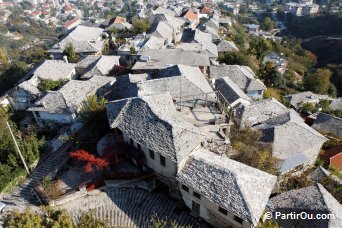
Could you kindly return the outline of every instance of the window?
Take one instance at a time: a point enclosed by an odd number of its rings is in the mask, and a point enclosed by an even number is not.
[[[239,223],[242,224],[243,222],[243,221],[240,217],[236,216],[234,216],[234,220]]]
[[[187,192],[189,192],[189,188],[185,185],[182,185],[182,189]]]
[[[192,210],[195,214],[199,215],[200,213],[200,206],[197,202],[193,201],[192,202]]]
[[[201,199],[201,195],[198,193],[197,192],[193,192],[193,196],[199,199]]]
[[[226,209],[219,207],[218,211],[219,209],[219,213],[220,212],[225,215],[229,214],[228,213]]]
[[[160,156],[160,164],[163,166],[165,166],[165,157],[161,155]]]
[[[133,145],[133,139],[130,139],[130,145]]]
[[[138,151],[141,151],[141,145],[139,144],[137,144]]]
[[[150,150],[149,149],[149,154],[150,158],[154,160],[155,158],[154,151]]]

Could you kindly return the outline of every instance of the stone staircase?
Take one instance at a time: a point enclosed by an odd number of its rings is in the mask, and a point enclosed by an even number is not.
[[[16,209],[21,210],[27,206],[34,207],[35,205],[39,205],[40,202],[38,200],[35,196],[33,190],[35,183],[39,182],[49,175],[53,177],[65,163],[69,157],[68,156],[68,150],[73,143],[67,143],[59,149],[51,154],[43,161],[41,161],[37,167],[31,173],[30,177],[26,179],[23,183],[15,188],[11,194],[4,196],[2,201],[7,204],[5,211]]]

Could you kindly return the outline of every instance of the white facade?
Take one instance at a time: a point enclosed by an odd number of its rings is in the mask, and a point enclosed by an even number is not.
[[[192,213],[202,218],[209,223],[217,227],[225,227],[229,226],[238,227],[251,227],[252,225],[238,217],[228,211],[224,210],[220,211],[219,206],[200,195],[200,198],[194,196],[194,191],[187,186],[179,184],[179,188],[184,202],[187,207],[192,210]],[[195,207],[197,203],[197,208]]]

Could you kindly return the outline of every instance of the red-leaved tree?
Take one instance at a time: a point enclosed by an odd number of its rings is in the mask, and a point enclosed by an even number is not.
[[[103,169],[107,167],[108,165],[108,164],[107,160],[100,158],[98,158],[91,154],[87,151],[83,150],[76,150],[78,151],[70,152],[69,154],[73,159],[86,162],[85,168],[85,172],[88,173],[92,172],[93,171],[93,167],[95,167],[98,169]]]

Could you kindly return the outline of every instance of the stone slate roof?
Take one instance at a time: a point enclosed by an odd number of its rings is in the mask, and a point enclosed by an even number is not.
[[[193,67],[182,65],[175,65],[162,70],[155,76],[157,79],[145,81],[138,83],[139,92],[139,96],[169,92],[173,98],[181,96],[187,97],[195,95],[196,98],[204,98],[206,93],[212,93],[207,95],[210,97],[214,97],[213,91],[207,80],[198,67]]]
[[[115,80],[114,78],[101,76],[93,76],[92,78],[86,81],[75,80],[71,80],[62,87],[57,91],[48,91],[43,97],[36,101],[32,107],[27,110],[30,111],[39,111],[53,113],[68,114],[75,113],[79,110],[82,105],[82,103],[87,97],[95,94],[113,83]]]
[[[310,176],[313,181],[318,182],[322,180],[324,178],[329,176],[330,174],[330,172],[321,166],[317,167],[312,173],[311,176]]]
[[[168,21],[160,21],[158,22],[153,24],[148,33],[148,37],[153,36],[159,37],[165,39],[169,41],[172,41],[174,36],[174,31],[172,27],[166,22]]]
[[[223,97],[227,100],[232,107],[233,107],[237,104],[235,102],[239,100],[237,99],[243,99],[248,102],[252,100],[235,84],[235,83],[227,77],[223,77],[225,78],[216,79],[215,82],[215,89],[221,93]]]
[[[328,214],[332,213],[336,217],[333,219],[309,220],[295,219],[289,220],[281,219],[277,221],[280,227],[340,227],[342,223],[342,205],[319,183],[312,186],[296,190],[292,190],[279,195],[273,198],[271,198],[268,204],[268,211],[285,213],[294,212],[300,213],[301,212],[305,212],[317,214]]]
[[[64,38],[58,43],[53,46],[53,48],[49,51],[54,52],[63,52],[63,51],[67,45],[71,43],[74,47],[76,52],[78,53],[87,52],[97,52],[102,50],[105,40],[102,39],[101,36],[102,35],[104,30],[102,28],[90,27],[79,25]]]
[[[185,29],[182,34],[181,39],[181,41],[187,43],[191,43],[195,42],[197,43],[212,42],[212,35],[201,31],[197,29]]]
[[[138,53],[141,55],[150,56],[151,61],[147,62],[142,62],[138,61],[132,68],[134,70],[140,69],[138,70],[150,69],[148,70],[157,69],[162,69],[166,68],[170,64],[181,64],[191,66],[209,66],[210,64],[209,58],[207,54],[194,52],[195,51],[186,51],[178,49],[167,49],[163,50],[143,50]]]
[[[188,43],[195,43],[199,44],[197,49],[195,50],[202,51],[207,50],[209,53],[210,57],[218,57],[218,53],[216,45],[212,42],[212,35],[208,33],[205,33],[197,29],[194,30],[190,29],[185,29],[182,34],[180,40],[183,42],[178,45],[177,44],[177,48],[181,48],[185,50],[191,50],[191,45]]]
[[[266,121],[278,116],[286,114],[289,112],[289,109],[284,106],[279,102],[273,98],[269,98],[271,99],[267,99],[251,103],[249,106],[245,106],[241,105],[241,106],[237,108],[236,113],[239,124],[243,126],[248,127],[266,122]]]
[[[321,112],[317,115],[316,119],[311,127],[317,130],[318,131],[327,133],[331,133],[339,137],[342,137],[342,119],[328,114],[322,113]]]
[[[143,44],[143,45],[140,49],[140,50],[157,49],[161,49],[165,46],[166,40],[166,39],[160,37],[152,36]]]
[[[272,155],[282,161],[280,165],[280,172],[284,173],[293,168],[301,164],[314,160],[318,156],[316,148],[314,151],[312,148],[318,147],[327,140],[326,138],[312,128],[305,124],[299,115],[293,110],[288,109],[273,98],[252,103],[248,106],[244,105],[239,105],[236,112],[237,119],[241,127],[246,127],[248,126],[261,131],[262,133],[261,141],[272,144]]]
[[[176,48],[179,49],[181,49],[187,51],[191,51],[200,52],[204,53],[208,55],[208,57],[215,58],[219,57],[218,56],[217,48],[216,45],[210,42],[210,43],[203,44],[197,43],[183,43],[177,44]]]
[[[36,77],[32,77],[31,79],[24,81],[23,82],[19,84],[17,88],[20,89],[24,90],[33,96],[37,96],[41,94],[40,90],[37,88],[38,81]],[[36,80],[37,82],[35,82]]]
[[[266,205],[272,190],[277,180],[276,176],[274,176],[236,161],[230,159],[225,156],[220,156],[204,149],[199,149],[191,153],[189,158],[178,174],[178,180],[209,200],[239,217],[244,219],[255,225],[257,224]]]
[[[187,158],[188,154],[196,148],[204,138],[200,133],[198,128],[180,118],[174,106],[171,96],[166,93],[162,94],[152,95],[141,97],[131,98],[110,102],[106,106],[109,123],[111,128],[118,128],[135,141],[164,156],[174,162],[178,164]]]
[[[117,77],[115,82],[112,88],[111,89],[111,93],[107,96],[107,100],[116,100],[134,97],[138,97],[138,90],[137,83],[143,81],[149,80],[150,76],[147,74],[128,74],[130,75],[125,75]]]
[[[104,76],[108,74],[114,67],[120,65],[119,62],[120,56],[107,56],[103,55],[99,56],[89,55],[77,63],[77,67],[85,69],[85,73],[81,76],[84,80],[86,78],[90,78],[94,75]]]
[[[239,51],[239,50],[235,44],[234,42],[225,40],[222,40],[217,46],[218,53],[219,52],[226,52]]]
[[[307,92],[295,93],[297,94],[291,94],[287,96],[285,96],[289,101],[292,107],[293,107],[296,109],[298,109],[301,103],[305,103],[310,102],[318,103],[321,99],[326,99],[330,98],[326,95],[315,94],[309,91],[305,91]]]
[[[228,77],[244,91],[257,90],[265,90],[266,88],[264,84],[259,80],[255,79],[255,75],[253,71],[247,66],[231,65],[221,65],[217,66],[210,66],[210,77],[216,79],[224,77]]]
[[[342,110],[342,98],[338,98],[336,99],[332,99],[331,104],[330,102],[329,108],[332,110]]]
[[[61,60],[45,60],[34,72],[34,76],[40,79],[48,79],[55,80],[55,81],[59,79],[66,79],[69,74],[74,70],[76,65],[71,63],[67,63]]]

